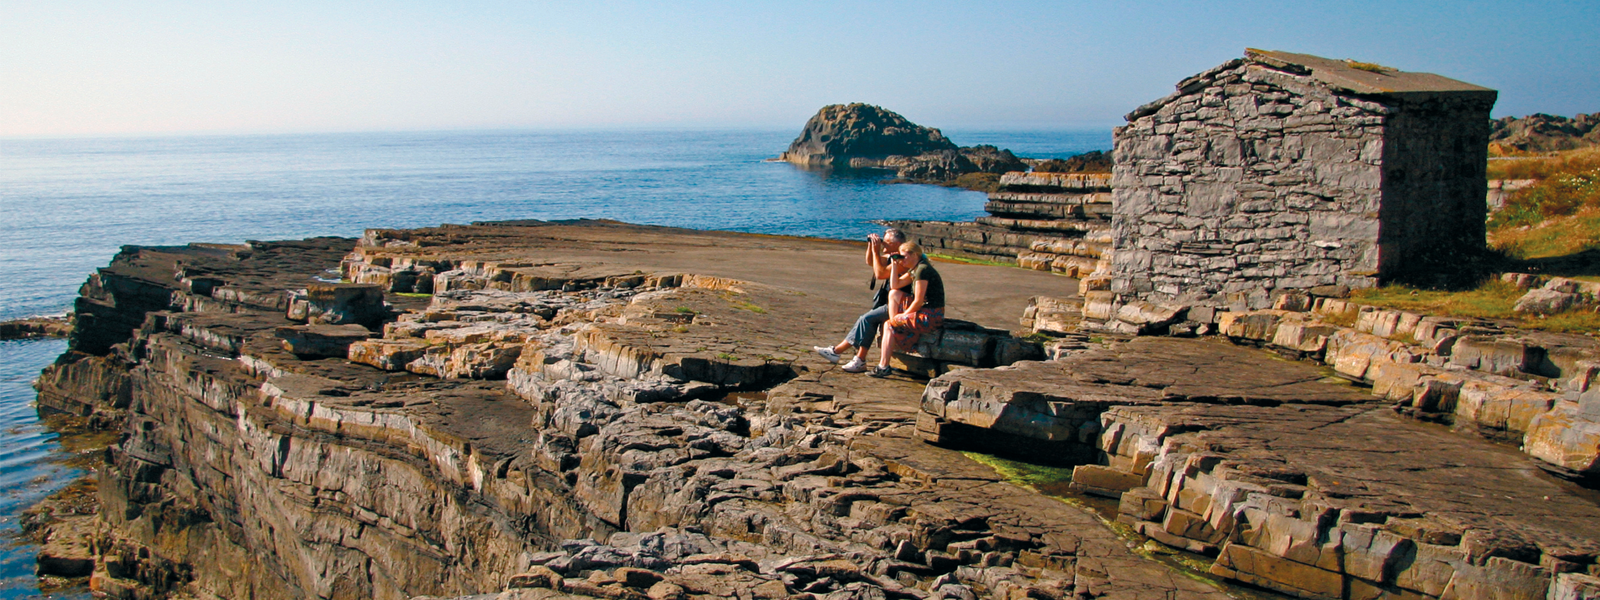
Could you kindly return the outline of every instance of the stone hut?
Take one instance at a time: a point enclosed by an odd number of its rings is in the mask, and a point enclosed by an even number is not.
[[[1388,281],[1430,276],[1482,251],[1485,244],[1485,154],[1496,91],[1432,74],[1403,72],[1383,66],[1291,53],[1248,49],[1245,56],[1179,82],[1175,93],[1134,110],[1115,132],[1112,233],[1114,250],[1109,266],[1110,291],[1122,300],[1258,308],[1269,306],[1274,291],[1328,286],[1369,287]]]

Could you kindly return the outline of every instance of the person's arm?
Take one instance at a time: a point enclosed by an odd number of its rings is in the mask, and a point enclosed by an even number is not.
[[[910,314],[914,313],[922,308],[924,304],[929,283],[926,279],[919,279],[913,285],[914,293],[914,297],[912,301],[901,314]]]
[[[900,289],[916,280],[915,269],[906,269],[902,271],[900,264],[890,261],[885,270],[887,275],[885,275],[886,283],[891,289]]]
[[[885,257],[883,251],[886,245],[874,239],[872,243],[869,243],[867,259],[867,263],[871,266],[874,278],[880,280],[889,280],[892,276],[889,261]]]

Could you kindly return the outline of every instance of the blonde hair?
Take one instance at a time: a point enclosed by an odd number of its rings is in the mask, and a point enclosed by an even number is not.
[[[914,256],[920,259],[923,254],[922,249],[917,243],[908,241],[900,245],[899,250],[900,253],[908,257],[908,258]]]

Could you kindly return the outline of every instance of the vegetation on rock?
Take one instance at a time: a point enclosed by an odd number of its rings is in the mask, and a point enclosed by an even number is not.
[[[1488,222],[1491,245],[1510,256],[1523,259],[1539,258],[1572,254],[1600,247],[1600,147],[1559,153],[1554,156],[1490,161],[1489,174],[1494,179],[1535,179],[1536,183],[1511,194],[1503,208],[1492,215]]]

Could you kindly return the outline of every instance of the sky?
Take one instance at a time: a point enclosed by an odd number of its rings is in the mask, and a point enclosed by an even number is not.
[[[438,1],[112,2],[0,0],[0,137],[518,129],[798,129],[818,108],[831,103],[866,102],[889,108],[920,124],[951,129],[1064,129],[1113,126],[1131,109],[1167,94],[1183,78],[1242,55],[1247,46],[1372,62],[1409,71],[1432,72],[1501,91],[1493,116],[1600,112],[1600,2],[1351,1],[889,2],[508,2]]]

